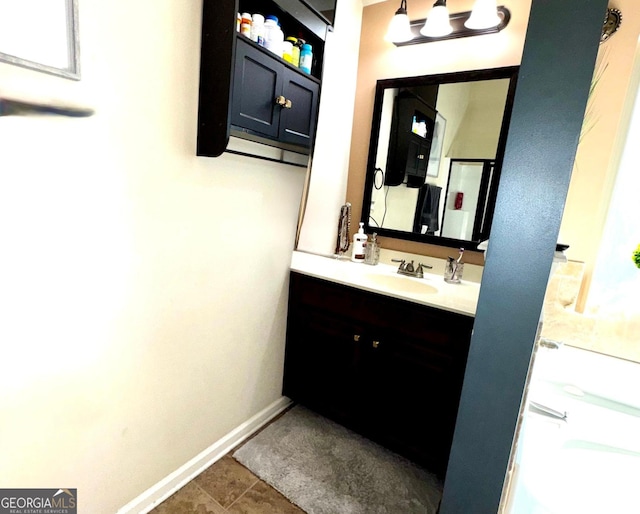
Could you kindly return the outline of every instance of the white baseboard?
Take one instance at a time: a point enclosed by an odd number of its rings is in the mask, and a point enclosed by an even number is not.
[[[240,425],[189,461],[118,510],[117,514],[146,514],[163,501],[173,494],[247,438],[254,433],[289,406],[293,402],[288,398],[283,396],[245,422]]]

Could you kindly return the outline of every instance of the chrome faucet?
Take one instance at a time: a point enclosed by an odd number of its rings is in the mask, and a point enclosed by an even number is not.
[[[397,272],[399,274],[419,278],[424,278],[424,273],[423,269],[431,269],[432,266],[420,263],[416,266],[414,266],[414,261],[408,262],[403,259],[392,259],[392,262],[396,262],[400,263]]]

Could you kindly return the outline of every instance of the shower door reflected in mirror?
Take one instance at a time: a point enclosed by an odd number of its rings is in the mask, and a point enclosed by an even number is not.
[[[488,239],[488,230],[486,213],[489,198],[495,195],[494,189],[497,185],[494,176],[495,162],[490,160],[451,159],[446,196],[443,201],[444,208],[442,218],[441,236],[455,239],[477,241]]]

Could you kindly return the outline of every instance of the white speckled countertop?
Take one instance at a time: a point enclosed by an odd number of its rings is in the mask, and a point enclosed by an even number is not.
[[[444,260],[404,254],[393,254],[383,249],[384,254],[381,258],[381,263],[375,266],[352,262],[347,258],[338,259],[334,257],[317,255],[298,251],[292,253],[291,270],[307,275],[337,283],[396,298],[473,317],[475,313],[480,289],[481,266],[465,266],[465,274],[469,273],[471,280],[464,280],[459,284],[448,284],[443,280]],[[422,262],[433,266],[433,270],[428,270],[422,279],[397,275],[397,264],[392,265],[383,261],[390,261],[391,257],[398,258],[416,259],[416,263]],[[418,283],[406,284],[404,280]]]

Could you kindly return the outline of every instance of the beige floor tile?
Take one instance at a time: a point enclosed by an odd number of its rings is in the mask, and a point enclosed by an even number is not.
[[[230,505],[238,498],[249,488],[257,482],[258,478],[246,468],[236,461],[231,457],[227,455],[215,463],[196,478],[195,482],[221,505],[226,508]]]
[[[151,511],[150,514],[224,514],[225,510],[198,486],[192,481]]]
[[[261,481],[257,483],[228,508],[228,513],[239,514],[305,514],[304,511],[293,504],[277,491],[264,482]]]

